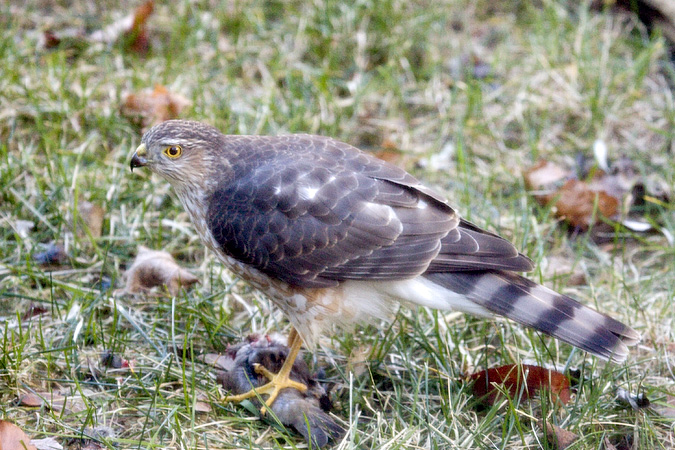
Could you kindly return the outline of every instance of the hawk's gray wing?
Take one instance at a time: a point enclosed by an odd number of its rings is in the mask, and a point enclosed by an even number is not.
[[[235,175],[221,183],[210,196],[208,208],[208,226],[217,243],[225,253],[268,274],[296,286],[309,287],[327,287],[348,279],[369,279],[378,280],[411,278],[427,271],[494,269],[529,270],[532,265],[511,244],[464,221],[442,199],[404,171],[343,143],[320,137],[296,135],[271,138],[250,136],[231,139],[227,152],[239,155],[236,159],[229,156],[230,172]]]

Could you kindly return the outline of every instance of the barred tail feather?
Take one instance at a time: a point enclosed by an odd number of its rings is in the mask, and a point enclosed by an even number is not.
[[[493,313],[509,318],[519,323],[536,329],[598,356],[603,359],[618,362],[624,361],[628,354],[627,346],[637,343],[640,337],[638,333],[628,326],[588,307],[567,296],[555,292],[516,274],[503,271],[481,271],[430,273],[423,274],[425,278],[449,290],[462,295]]]

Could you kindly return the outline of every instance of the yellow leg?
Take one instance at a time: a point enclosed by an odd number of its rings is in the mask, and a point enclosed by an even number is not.
[[[289,388],[293,388],[303,392],[307,391],[307,386],[303,384],[290,379],[291,370],[301,348],[302,340],[295,329],[292,329],[288,337],[289,353],[280,371],[276,374],[271,373],[268,369],[257,363],[254,368],[257,373],[264,376],[270,380],[269,383],[239,395],[229,396],[223,400],[227,402],[240,402],[246,399],[260,395],[267,394],[268,396],[260,413],[265,414],[266,410],[270,407],[277,397],[282,389]]]

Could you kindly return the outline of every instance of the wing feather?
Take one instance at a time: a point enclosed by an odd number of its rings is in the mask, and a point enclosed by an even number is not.
[[[209,198],[208,226],[215,240],[227,254],[293,285],[307,287],[328,287],[348,279],[403,279],[429,272],[486,268],[526,270],[531,267],[528,259],[521,255],[508,242],[461,219],[439,195],[420,185],[416,179],[401,169],[366,154],[346,144],[320,137],[296,135],[277,140],[275,152],[262,137],[253,138],[256,145],[238,138],[239,145],[248,147],[241,161],[230,162],[237,176],[218,186]]]

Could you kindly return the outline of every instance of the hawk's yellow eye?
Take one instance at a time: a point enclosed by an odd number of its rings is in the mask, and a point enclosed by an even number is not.
[[[182,153],[182,147],[178,145],[173,145],[175,146],[170,146],[165,148],[164,153],[170,158],[174,159],[180,157]]]

